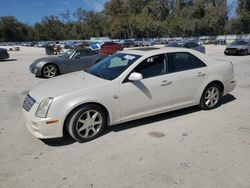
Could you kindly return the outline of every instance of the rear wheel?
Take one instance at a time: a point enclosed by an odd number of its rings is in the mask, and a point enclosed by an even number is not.
[[[49,65],[45,65],[42,70],[42,76],[45,78],[51,78],[56,76],[57,74],[58,76],[58,70],[56,66],[52,64],[47,64]]]
[[[220,87],[216,84],[215,84],[211,83],[213,84],[209,84],[204,91],[200,101],[200,105],[199,105],[202,109],[206,110],[210,110],[215,108],[219,105],[221,96],[221,91]]]
[[[66,123],[66,127],[69,134],[72,137],[76,140],[80,142],[84,142],[92,140],[99,136],[102,132],[104,128],[106,125],[106,115],[102,108],[96,105],[85,105],[81,107],[72,112],[72,113],[68,118]]]

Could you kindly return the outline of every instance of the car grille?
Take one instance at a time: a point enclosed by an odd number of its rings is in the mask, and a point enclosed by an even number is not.
[[[24,102],[23,103],[23,107],[28,113],[30,110],[36,102],[35,99],[34,100],[31,96],[27,95],[25,98]]]

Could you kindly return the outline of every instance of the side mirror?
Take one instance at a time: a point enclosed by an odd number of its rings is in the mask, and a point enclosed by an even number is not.
[[[133,74],[132,72],[128,78],[128,80],[133,81],[138,81],[143,79],[143,78],[142,74],[135,72],[133,72]]]

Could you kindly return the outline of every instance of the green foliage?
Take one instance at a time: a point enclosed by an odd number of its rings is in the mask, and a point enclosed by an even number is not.
[[[59,16],[52,15],[44,17],[41,22],[37,23],[32,26],[19,22],[15,17],[0,17],[0,41],[14,41],[37,40],[56,40],[79,39],[88,39],[92,37],[108,36],[114,38],[127,38],[150,37],[174,37],[189,36],[214,35],[228,33],[250,33],[250,0],[238,0],[239,5],[237,10],[238,16],[234,19],[228,21],[227,12],[226,0],[111,0],[104,4],[104,10],[100,12],[89,11],[79,8],[74,12],[66,11]]]
[[[9,16],[7,17],[0,17],[0,41],[14,41],[23,40],[23,41],[31,39],[31,28],[25,24],[22,23],[18,21],[15,17]]]

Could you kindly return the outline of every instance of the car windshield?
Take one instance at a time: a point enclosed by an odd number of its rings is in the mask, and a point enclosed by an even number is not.
[[[85,71],[91,74],[107,80],[112,80],[116,78],[121,74],[132,64],[138,59],[142,56],[129,54],[123,53],[116,53],[102,60],[97,64]]]
[[[170,43],[169,43],[165,46],[168,47],[182,47],[182,43],[172,42]]]
[[[245,41],[236,41],[231,44],[233,45],[247,45],[247,42]]]
[[[73,50],[69,50],[65,52],[58,56],[58,57],[65,58],[69,58],[73,55],[71,54],[74,54],[75,51]]]

